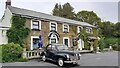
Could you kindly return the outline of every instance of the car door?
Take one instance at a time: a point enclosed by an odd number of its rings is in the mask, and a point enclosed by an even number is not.
[[[47,58],[51,58],[51,55],[52,45],[48,45],[46,49],[46,52]]]
[[[50,59],[54,60],[55,52],[56,54],[55,46],[53,45],[48,46],[51,47],[47,52],[49,54],[48,57]]]
[[[51,53],[50,56],[51,54],[51,59],[55,60],[56,56],[57,50],[55,46],[56,45],[52,45],[52,49],[50,53]]]

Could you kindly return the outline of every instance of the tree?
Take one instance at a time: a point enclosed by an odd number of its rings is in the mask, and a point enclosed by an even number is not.
[[[57,2],[53,10],[53,15],[55,16],[59,16],[60,15],[59,11],[59,7]]]
[[[74,11],[73,13],[74,8],[68,3],[65,3],[63,6],[63,17],[71,19],[75,18],[74,17]]]
[[[102,25],[101,20],[97,15],[95,12],[91,11],[87,11],[83,10],[83,11],[78,12],[76,15],[78,21],[85,22],[89,23],[89,24],[101,27]]]
[[[114,31],[114,24],[109,21],[105,21],[104,23],[103,21],[102,33],[105,37],[111,37],[113,35]]]
[[[114,26],[114,31],[113,35],[116,37],[119,37],[120,39],[120,22],[117,22]]]
[[[65,4],[61,6],[61,4],[57,5],[59,4],[57,2],[53,10],[53,14],[54,16],[58,16],[70,19],[74,19],[75,15],[73,11],[74,8],[68,3],[65,3]]]

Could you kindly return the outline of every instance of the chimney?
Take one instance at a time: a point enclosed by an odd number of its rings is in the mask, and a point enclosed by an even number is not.
[[[11,0],[7,0],[6,3],[5,9],[6,7],[6,10],[8,6],[11,6]]]

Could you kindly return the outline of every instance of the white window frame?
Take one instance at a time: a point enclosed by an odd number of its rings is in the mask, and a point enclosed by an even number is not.
[[[68,31],[66,32],[69,32],[69,25],[67,24],[63,24],[63,32],[65,32],[64,25],[67,25],[68,27]]]
[[[56,24],[56,32],[57,30],[57,22],[54,21],[50,21],[50,26],[49,27],[51,32],[51,25],[52,23]]]
[[[70,47],[70,38],[68,37],[63,37],[63,44],[65,44],[64,41],[65,43],[64,39],[68,39],[68,47]]]
[[[81,28],[81,32],[83,28],[81,27],[83,26],[77,26],[77,33],[80,33],[79,29],[80,30],[79,28]]]
[[[39,39],[39,36],[31,36],[31,50],[33,50],[33,38],[35,38]]]
[[[51,45],[51,38],[55,38],[53,37],[53,33],[50,38],[49,42]],[[58,40],[56,35],[55,34],[56,43],[58,43]]]
[[[91,33],[92,32],[92,28],[90,27],[86,27],[86,33]],[[88,32],[87,30],[88,28]]]
[[[38,21],[39,23],[39,30],[41,30],[41,20],[33,20],[35,19],[31,20],[31,29],[33,29],[33,21]]]

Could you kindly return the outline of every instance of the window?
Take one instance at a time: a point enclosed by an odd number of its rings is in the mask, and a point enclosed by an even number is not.
[[[53,34],[52,34],[50,38],[50,43],[57,43],[57,36]]]
[[[51,22],[50,25],[50,30],[57,31],[57,23],[55,22]]]
[[[63,24],[63,32],[69,32],[69,25],[67,24]]]
[[[33,38],[33,49],[37,49],[38,48],[38,44],[39,40],[38,38]]]
[[[32,20],[31,25],[31,29],[40,30],[41,30],[41,21]]]
[[[6,30],[2,30],[2,36],[6,36],[6,32],[8,32]]]
[[[82,30],[82,27],[80,26],[77,27],[77,31],[79,34]]]
[[[66,46],[70,47],[70,44],[69,37],[63,37],[63,44],[68,45]]]
[[[39,37],[40,36],[31,36],[31,50],[36,49],[38,49]]]
[[[91,33],[92,29],[93,28],[87,27],[86,28],[86,33]]]

